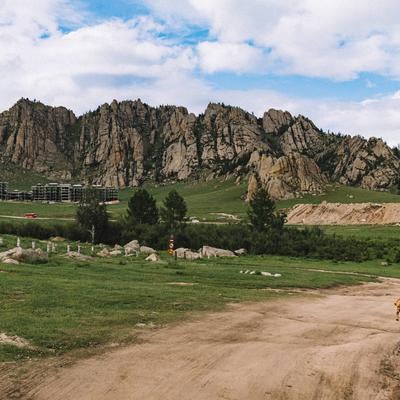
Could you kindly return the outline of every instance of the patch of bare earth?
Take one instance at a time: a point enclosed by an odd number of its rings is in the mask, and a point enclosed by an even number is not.
[[[393,301],[400,293],[400,281],[385,280],[381,283],[317,292],[317,296],[293,297],[289,299],[251,304],[232,305],[228,311],[208,314],[196,320],[158,330],[144,331],[140,334],[141,343],[82,360],[64,368],[51,368],[24,388],[23,398],[42,400],[76,400],[189,399],[193,400],[226,399],[270,400],[293,399],[337,400],[342,399],[378,400],[399,398],[400,353],[398,348],[400,324],[395,321]]]
[[[400,203],[388,203],[384,204],[366,203],[356,203],[350,204],[321,202],[321,204],[299,204],[295,206],[288,212],[287,219],[287,224],[298,225],[360,225],[364,224],[375,225],[400,224]]]
[[[33,347],[28,341],[21,337],[8,335],[5,333],[0,332],[0,344],[7,345],[12,345],[21,348],[28,348],[32,349]]]

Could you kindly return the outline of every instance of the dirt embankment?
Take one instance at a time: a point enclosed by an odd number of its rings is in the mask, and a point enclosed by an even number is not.
[[[309,296],[262,303],[235,305],[228,311],[210,314],[198,320],[142,334],[142,343],[77,362],[71,366],[54,370],[46,370],[46,376],[31,386],[29,392],[21,398],[40,400],[136,400],[175,400],[180,399],[203,400],[216,399],[281,400],[310,399],[327,400],[348,399],[371,400],[398,399],[400,359],[398,349],[400,323],[395,321],[393,302],[400,292],[400,281],[387,280],[383,282],[321,292]]]
[[[295,206],[288,212],[287,223],[295,225],[299,224],[310,225],[363,225],[361,224],[377,225],[400,224],[400,203],[388,203],[384,204],[366,203],[354,203],[350,204],[336,203],[330,203],[324,202],[320,204],[299,204]]]

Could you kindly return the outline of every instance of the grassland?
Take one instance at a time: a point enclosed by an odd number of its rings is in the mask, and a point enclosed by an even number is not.
[[[179,183],[164,185],[147,184],[146,188],[156,197],[159,207],[169,191],[173,189],[178,190],[185,199],[188,206],[188,215],[204,221],[229,221],[230,217],[223,214],[229,214],[239,218],[245,217],[247,207],[243,199],[246,192],[246,182],[236,185],[233,180],[222,180],[216,179],[208,182]],[[400,196],[386,192],[375,192],[353,187],[347,187],[339,185],[328,185],[325,194],[314,196],[310,195],[297,199],[284,200],[277,203],[278,208],[287,208],[299,203],[313,203],[317,204],[323,201],[348,203],[353,202],[375,202],[379,203],[392,202],[400,202]],[[0,215],[21,216],[28,212],[36,212],[38,216],[46,218],[63,219],[74,218],[76,206],[72,204],[52,204],[9,202],[0,202]],[[112,218],[117,218],[125,213],[128,201],[135,189],[123,189],[120,193],[120,203],[108,207]],[[26,177],[26,182],[30,181]]]
[[[246,212],[246,205],[242,199],[246,191],[246,184],[235,185],[233,181],[214,180],[210,182],[188,183],[178,183],[164,186],[156,185],[146,185],[146,188],[153,194],[157,201],[159,206],[170,190],[175,189],[185,198],[188,206],[188,216],[196,217],[201,220],[212,221],[225,220],[224,216],[218,213],[223,213],[232,214],[239,217],[243,217]],[[58,219],[73,219],[75,214],[76,205],[63,203],[61,204],[45,204],[34,202],[0,202],[0,215],[5,216],[22,216],[28,212],[35,212],[40,217]],[[120,204],[107,206],[112,218],[117,218],[123,215],[126,211],[129,199],[132,195],[135,189],[124,189],[120,191]]]
[[[286,291],[278,293],[264,289],[316,288],[353,284],[373,279],[367,276],[343,274],[339,272],[351,272],[400,277],[400,268],[393,266],[383,268],[378,261],[363,263],[340,263],[280,257],[246,257],[234,259],[218,259],[176,263],[166,255],[162,255],[162,261],[152,264],[146,262],[143,257],[118,257],[110,259],[96,258],[92,261],[73,261],[62,256],[66,243],[58,244],[60,253],[51,255],[49,263],[38,265],[0,265],[0,305],[1,309],[0,332],[22,337],[30,341],[34,348],[29,349],[0,344],[0,361],[12,360],[63,353],[71,350],[105,345],[112,342],[125,343],[135,341],[135,330],[139,326],[157,326],[186,317],[193,312],[220,310],[226,303],[263,300],[285,295]],[[243,269],[281,273],[281,278],[269,278],[258,275],[239,274]],[[15,244],[15,237],[5,236],[5,248]],[[324,273],[316,270],[336,271],[337,275]],[[30,244],[30,239],[23,239],[23,247]],[[37,244],[45,249],[45,242]],[[82,251],[89,252],[87,247]]]

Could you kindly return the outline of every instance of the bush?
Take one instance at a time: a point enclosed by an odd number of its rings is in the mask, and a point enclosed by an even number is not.
[[[339,261],[354,261],[358,262],[376,259],[388,259],[400,263],[400,240],[393,239],[381,240],[348,238],[334,235],[328,235],[318,228],[309,228],[301,229],[284,227],[281,231],[271,230],[267,232],[259,232],[244,224],[211,225],[195,224],[188,224],[179,226],[175,233],[175,248],[184,247],[196,250],[205,245],[232,250],[244,248],[251,254],[265,254],[328,259]],[[134,239],[139,240],[140,244],[149,246],[159,250],[167,250],[170,236],[170,228],[165,224],[148,225],[144,224],[132,226],[119,222],[110,222],[105,235],[104,243],[111,245],[118,243],[124,244]],[[53,236],[61,236],[73,241],[90,241],[89,232],[83,229],[75,223],[47,225],[38,222],[14,223],[2,221],[0,225],[0,233],[31,237],[42,239],[47,239]]]

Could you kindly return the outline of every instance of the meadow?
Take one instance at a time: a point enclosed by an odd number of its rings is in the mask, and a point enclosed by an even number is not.
[[[78,261],[69,259],[64,256],[66,242],[58,244],[59,254],[51,254],[48,264],[0,265],[0,332],[21,337],[31,342],[32,348],[20,348],[10,345],[0,345],[0,362],[60,354],[78,349],[93,349],[113,343],[123,344],[135,342],[137,330],[156,327],[188,317],[199,312],[221,310],[227,303],[267,300],[289,295],[294,288],[312,289],[357,284],[361,282],[374,280],[374,276],[387,276],[400,277],[400,270],[395,266],[382,267],[378,260],[362,263],[338,262],[282,257],[259,257],[253,256],[230,259],[204,259],[193,262],[172,260],[167,254],[162,254],[159,263],[148,263],[142,256],[132,257],[94,258],[90,260]],[[247,269],[259,273],[263,271],[282,274],[275,278],[239,273]],[[4,249],[15,246],[16,237],[3,235]],[[31,240],[23,237],[21,246],[30,247]],[[46,249],[46,242],[37,242],[37,246]],[[81,251],[88,254],[90,249],[86,244]],[[320,270],[334,271],[336,273],[325,273]]]
[[[236,185],[233,180],[215,179],[207,182],[181,182],[170,184],[146,184],[145,186],[157,200],[158,205],[162,207],[162,202],[170,190],[175,189],[184,197],[188,207],[188,215],[203,222],[233,222],[236,218],[243,219],[246,215],[247,206],[244,200],[247,188],[246,181]],[[299,203],[308,203],[317,204],[324,201],[345,203],[358,202],[374,202],[379,203],[400,202],[400,196],[387,192],[378,192],[365,190],[360,188],[337,185],[327,185],[325,194],[317,195],[308,195],[301,198],[278,201],[276,206],[281,209],[289,208]],[[76,204],[47,204],[28,202],[0,202],[0,216],[17,216],[22,217],[25,213],[32,212],[43,218],[49,218],[61,221],[65,219],[74,219]],[[116,219],[124,215],[127,208],[127,204],[135,189],[129,188],[120,190],[120,204],[107,206],[112,219]],[[12,188],[17,187],[17,183],[13,182]]]

